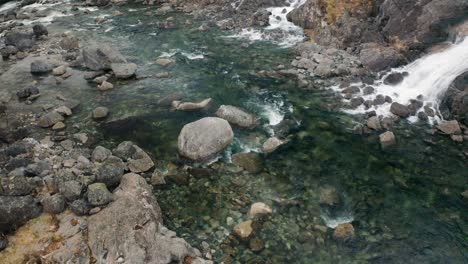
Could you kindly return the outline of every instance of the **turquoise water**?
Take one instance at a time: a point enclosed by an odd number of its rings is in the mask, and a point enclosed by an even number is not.
[[[229,33],[212,29],[206,32],[197,30],[203,21],[193,21],[193,25],[186,25],[187,15],[174,13],[163,16],[145,16],[146,8],[137,5],[131,13],[128,6],[120,8],[126,15],[100,25],[94,25],[94,15],[112,14],[112,9],[58,19],[51,27],[57,30],[73,30],[83,41],[108,42],[119,48],[129,61],[138,63],[141,75],[168,71],[171,77],[163,79],[151,78],[116,83],[113,91],[101,93],[88,83],[76,82],[68,91],[61,86],[48,87],[50,93],[59,88],[66,95],[82,98],[81,111],[70,120],[80,122],[97,138],[98,143],[111,146],[123,140],[132,140],[153,155],[159,169],[175,167],[170,183],[154,190],[165,216],[165,224],[198,248],[206,241],[214,251],[212,255],[217,262],[222,260],[237,263],[465,263],[468,259],[468,212],[461,193],[468,188],[466,145],[455,144],[447,137],[427,134],[427,127],[399,122],[394,129],[398,143],[396,147],[384,150],[379,147],[377,133],[366,136],[353,134],[352,129],[359,118],[338,112],[338,103],[330,90],[302,91],[292,79],[267,77],[259,71],[271,71],[279,65],[288,65],[294,55],[291,51],[263,41],[242,49],[243,40],[228,38]],[[235,130],[236,139],[221,161],[211,165],[207,175],[195,177],[183,172],[177,156],[177,136],[183,125],[205,116],[212,116],[220,104],[229,104],[245,108],[261,117],[261,125],[254,130]],[[291,134],[289,143],[273,154],[264,158],[263,171],[258,174],[239,172],[228,163],[230,153],[259,148],[270,132],[268,125],[282,117],[299,121],[300,127]],[[247,219],[248,209],[253,202],[264,202],[273,208],[272,217],[256,222],[255,241],[265,245],[262,251],[252,251],[248,241],[240,241],[232,236],[232,226]],[[160,98],[174,92],[182,92],[187,100],[211,97],[215,101],[209,108],[199,112],[176,112],[156,103]],[[325,215],[333,220],[352,219],[356,237],[353,241],[342,242],[332,239],[333,228],[324,232],[318,231],[315,225],[326,225]],[[339,193],[344,205],[328,211],[319,204],[319,189],[326,186],[334,187]],[[122,120],[98,125],[88,119],[89,112],[98,105],[107,106],[111,112],[110,120]],[[174,52],[175,64],[164,68],[153,63],[159,55]],[[159,29],[156,24],[173,15],[178,26],[174,29]],[[190,59],[182,54],[203,55],[203,59]],[[431,138],[436,144],[424,143],[425,138]]]

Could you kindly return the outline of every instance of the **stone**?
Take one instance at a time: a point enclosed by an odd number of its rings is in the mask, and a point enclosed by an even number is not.
[[[249,113],[242,109],[234,106],[226,105],[221,105],[215,114],[219,117],[226,120],[231,124],[244,128],[252,128],[256,126],[257,124],[257,118],[254,114]]]
[[[69,206],[71,210],[75,215],[80,216],[87,215],[89,212],[90,208],[88,203],[82,199],[78,199],[69,204]]]
[[[156,59],[155,63],[160,66],[165,67],[170,65],[174,63],[175,62],[171,59],[167,58],[160,58]]]
[[[155,186],[164,185],[166,184],[165,175],[161,170],[157,169],[155,169],[153,173],[150,181],[151,185]]]
[[[126,59],[123,56],[120,52],[110,46],[106,44],[100,43],[99,46],[95,45],[91,45],[83,49],[82,53],[85,66],[91,70],[96,71],[107,70],[111,70],[111,63],[127,63]]]
[[[180,132],[178,139],[178,148],[180,155],[195,161],[202,161],[213,157],[232,143],[234,135],[231,127],[227,121],[223,119],[214,117],[207,117],[185,125]]]
[[[112,152],[108,149],[104,147],[100,146],[97,146],[93,151],[91,155],[91,157],[92,161],[97,162],[103,162],[109,157],[112,155]]]
[[[160,73],[156,73],[154,76],[157,78],[168,78],[169,76],[169,72],[158,72]]]
[[[200,258],[200,252],[192,248],[182,239],[176,237],[174,233],[162,225],[162,213],[154,195],[151,186],[147,184],[145,179],[136,174],[131,173],[123,176],[119,187],[115,189],[113,196],[114,201],[97,213],[88,218],[88,244],[96,263],[119,263],[125,261],[125,263],[185,263],[189,258],[192,263],[207,264],[212,262],[207,262]]]
[[[39,204],[32,196],[28,195],[29,196],[0,196],[0,232],[3,233],[13,230],[29,220],[38,217],[42,212],[41,206]]]
[[[4,41],[5,46],[12,46],[16,47],[19,51],[25,51],[30,49],[34,46],[33,34],[26,33],[22,32],[9,32],[5,34]]]
[[[345,242],[352,240],[355,238],[355,233],[353,225],[350,223],[345,223],[343,224],[339,224],[335,229],[333,233],[333,237],[336,241],[337,240]]]
[[[69,180],[71,181],[66,181],[61,183],[59,186],[59,190],[60,192],[65,198],[68,202],[71,202],[81,197],[82,187],[80,183],[74,180]]]
[[[261,240],[257,238],[256,238],[249,240],[249,248],[254,252],[258,252],[263,250],[265,246],[264,242]]]
[[[356,108],[364,103],[364,99],[361,97],[355,97],[357,98],[352,98],[349,103],[352,108]]]
[[[373,93],[374,93],[375,89],[374,88],[370,86],[366,86],[363,90],[363,94],[365,95],[369,95]]]
[[[63,65],[62,65],[58,67],[57,67],[52,70],[52,74],[56,76],[64,75],[67,71],[67,67]]]
[[[11,45],[4,47],[0,49],[0,53],[3,58],[9,58],[9,57],[18,53],[18,49],[14,46]]]
[[[402,82],[404,78],[405,77],[403,73],[397,72],[393,72],[395,73],[390,73],[384,80],[384,84],[394,86]]]
[[[61,106],[57,108],[54,111],[62,115],[63,116],[71,116],[72,114],[72,110],[66,106]]]
[[[52,130],[61,130],[65,129],[66,125],[62,122],[60,122],[62,121],[58,122],[52,126]]]
[[[243,168],[249,172],[252,173],[258,173],[262,171],[263,169],[263,161],[261,157],[258,153],[250,152],[248,153],[238,153],[234,154],[231,156],[232,160],[233,163]]]
[[[233,230],[236,236],[243,240],[246,240],[251,236],[253,232],[253,228],[252,227],[253,222],[252,220],[248,220],[236,225],[233,229]]]
[[[85,133],[76,133],[74,134],[73,135],[73,139],[75,139],[78,143],[85,144],[88,142],[88,138],[89,139],[87,134]]]
[[[37,123],[39,127],[47,128],[52,126],[59,122],[64,121],[64,117],[60,114],[56,112],[50,112],[45,114],[40,117]]]
[[[49,63],[43,60],[38,59],[31,62],[30,68],[30,72],[33,74],[46,74],[51,71],[51,67]]]
[[[77,38],[74,36],[69,34],[65,36],[60,40],[59,45],[61,48],[68,51],[73,50],[78,50],[79,48],[79,42]]]
[[[196,103],[192,102],[187,102],[173,101],[172,104],[173,108],[180,111],[195,111],[200,110],[205,108],[210,104],[212,100],[211,98],[208,98]]]
[[[371,116],[367,121],[367,126],[370,128],[374,130],[378,130],[382,129],[382,127],[379,118],[376,116]]]
[[[9,176],[6,176],[0,177],[0,195],[13,196],[18,196],[27,195],[31,193],[33,191],[34,187],[29,180],[25,177],[24,172],[22,169],[17,169],[13,171],[20,170],[22,175],[12,175],[10,171]]]
[[[438,129],[445,134],[450,135],[457,135],[461,134],[461,129],[459,124],[457,120],[453,120],[449,121],[444,121],[437,125],[437,129]]]
[[[324,186],[320,188],[319,189],[319,202],[321,205],[332,206],[336,206],[340,204],[341,202],[340,194],[338,192],[335,187],[329,186]]]
[[[87,197],[88,201],[91,206],[102,206],[107,204],[111,202],[112,200],[112,195],[107,188],[105,184],[101,183],[94,183],[88,186],[87,194]]]
[[[391,146],[396,144],[396,139],[394,133],[390,131],[387,131],[379,136],[380,143],[383,148]]]
[[[126,79],[130,78],[134,76],[137,70],[137,65],[134,63],[112,63],[111,66],[111,68],[115,76],[119,79]]]
[[[348,94],[355,94],[360,92],[360,89],[358,87],[354,86],[349,86],[351,87],[348,87],[342,90],[341,93]]]
[[[16,93],[17,97],[21,99],[25,99],[34,95],[37,95],[41,93],[36,85],[28,85],[27,87],[20,91]]]
[[[269,154],[273,152],[281,146],[282,145],[286,143],[276,137],[271,137],[264,142],[262,146],[263,151],[265,154]]]
[[[249,217],[251,218],[255,218],[261,216],[267,216],[272,214],[272,210],[271,207],[270,207],[264,203],[259,202],[255,202],[257,203],[252,204],[249,211]]]
[[[52,195],[48,195],[42,199],[42,203],[44,212],[50,213],[53,214],[58,214],[64,211],[65,209],[65,198],[63,195],[59,194],[54,194]]]
[[[103,81],[99,86],[98,84],[98,89],[101,91],[105,91],[112,90],[114,87],[115,86],[111,83],[107,81]]]
[[[33,27],[33,33],[36,38],[39,38],[43,36],[47,36],[48,35],[48,31],[46,27],[42,24],[38,23],[40,24],[35,24]]]
[[[123,161],[119,158],[114,156],[110,156],[105,160],[99,168],[96,175],[96,181],[104,183],[109,187],[113,187],[119,184],[120,180],[124,174],[124,172],[126,167]]]
[[[106,118],[108,116],[109,112],[108,108],[104,107],[98,107],[94,109],[92,115],[93,119],[98,120]]]
[[[423,121],[427,122],[429,119],[427,115],[424,111],[421,111],[420,113],[419,111],[417,115],[420,120]]]
[[[123,141],[112,151],[113,155],[120,158],[125,161],[127,161],[131,159],[135,154],[137,150],[137,147],[133,142],[129,141]]]
[[[157,104],[161,106],[171,106],[172,102],[175,101],[180,100],[185,95],[181,92],[174,92],[169,94],[165,96],[164,96],[157,101]]]
[[[391,104],[390,112],[397,116],[405,118],[409,116],[410,114],[408,107],[399,103],[395,102]]]
[[[371,71],[375,72],[379,72],[399,65],[400,63],[404,62],[403,56],[399,52],[394,49],[390,47],[384,47],[377,44],[372,44],[367,47],[363,48],[360,53],[360,60],[364,66],[366,68]]]
[[[135,152],[132,156],[130,160],[128,162],[128,167],[131,172],[136,173],[140,173],[149,171],[150,169],[154,167],[154,163],[150,157],[147,153],[137,146],[133,146],[135,147]]]

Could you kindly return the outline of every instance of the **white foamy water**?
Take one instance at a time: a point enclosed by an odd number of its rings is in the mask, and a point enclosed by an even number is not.
[[[160,56],[158,57],[168,58],[172,57],[177,54],[180,54],[184,56],[190,60],[194,60],[203,59],[204,57],[203,53],[192,52],[194,53],[182,51],[179,49],[172,49],[168,52],[162,52]]]
[[[4,11],[5,11],[15,8],[18,4],[20,2],[13,1],[12,2],[8,2],[0,6],[0,13]]]
[[[461,40],[442,51],[435,53],[429,54],[421,58],[406,66],[392,70],[392,72],[406,72],[409,74],[400,84],[393,86],[384,84],[383,81],[388,74],[384,76],[372,86],[375,90],[373,94],[361,96],[366,100],[373,100],[379,94],[391,97],[393,101],[407,106],[411,100],[421,96],[425,106],[430,106],[438,113],[438,108],[443,96],[456,77],[468,70],[468,36]],[[358,109],[349,110],[345,110],[345,112],[353,114],[365,113],[367,111],[375,110],[378,115],[387,116],[391,115],[390,110],[391,103],[386,103],[382,105],[376,106],[366,110],[362,104]],[[417,117],[411,117],[408,121],[417,121]],[[435,117],[436,120],[441,117]],[[422,107],[419,111],[423,111]]]
[[[271,41],[285,47],[290,47],[304,40],[304,36],[303,29],[300,27],[287,20],[287,14],[293,10],[306,2],[306,0],[288,0],[288,5],[281,7],[272,7],[267,9],[271,14],[269,18],[269,23],[270,25],[263,29],[252,29],[254,28],[244,29],[238,33],[229,37],[244,38],[252,42],[263,40]],[[238,7],[243,4],[241,1]]]

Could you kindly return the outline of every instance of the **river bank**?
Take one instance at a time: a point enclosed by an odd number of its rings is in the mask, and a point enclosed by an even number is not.
[[[12,263],[23,257],[62,260],[73,256],[84,262],[142,262],[140,257],[151,253],[149,263],[200,263],[210,260],[227,263],[337,262],[350,263],[389,261],[398,263],[406,260],[463,262],[466,209],[466,129],[461,122],[444,130],[426,123],[412,124],[403,118],[387,123],[368,114],[350,115],[342,112],[347,94],[329,88],[340,84],[379,78],[364,67],[357,53],[305,43],[291,49],[278,42],[245,39],[237,34],[243,25],[225,28],[209,20],[199,20],[180,11],[189,11],[185,5],[113,5],[99,8],[71,3],[56,5],[46,3],[23,8],[6,25],[3,35],[19,30],[34,34],[12,39],[17,49],[0,62],[3,107],[2,122],[2,199],[24,200],[31,208],[13,215],[22,219],[8,219],[8,246],[0,254],[12,257]],[[44,226],[55,227],[38,233],[43,242],[24,243],[20,237]],[[223,144],[211,145],[213,141],[191,142],[192,134],[203,135],[209,132]],[[80,256],[68,253],[81,245],[91,250]],[[215,119],[213,126],[196,123],[207,117]],[[180,240],[163,226],[162,222],[188,242]],[[185,129],[186,124],[199,124],[200,128]],[[33,30],[38,18],[45,26]],[[38,246],[19,254],[19,248]],[[381,139],[390,130],[395,137]],[[11,230],[11,224],[19,227],[18,231]],[[245,16],[233,17],[245,22]],[[114,232],[120,235],[107,239]]]

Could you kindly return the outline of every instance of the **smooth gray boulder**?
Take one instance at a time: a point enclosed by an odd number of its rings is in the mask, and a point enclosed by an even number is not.
[[[178,147],[180,155],[195,161],[201,161],[206,160],[214,156],[223,150],[232,143],[234,135],[231,127],[227,121],[223,119],[214,117],[207,117],[185,125],[180,132],[178,139]]]
[[[257,124],[257,120],[256,116],[250,113],[249,113],[242,109],[234,106],[226,105],[221,105],[215,114],[219,117],[226,120],[230,123],[237,126],[244,128],[251,128],[256,126]]]
[[[126,63],[127,61],[119,51],[105,44],[101,44],[98,46],[90,46],[83,49],[82,53],[85,66],[90,69],[95,71],[106,70],[111,70],[111,63]]]
[[[111,66],[112,71],[113,71],[116,78],[121,79],[126,79],[130,78],[134,76],[137,70],[137,65],[134,63],[112,63]]]

